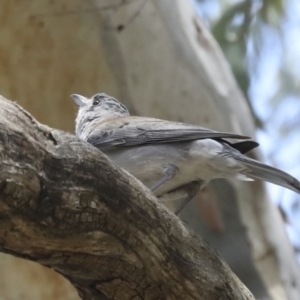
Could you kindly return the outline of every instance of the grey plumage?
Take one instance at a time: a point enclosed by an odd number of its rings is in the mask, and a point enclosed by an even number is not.
[[[76,120],[76,133],[79,138],[92,144],[104,152],[113,160],[144,183],[148,187],[153,186],[163,178],[162,183],[153,191],[157,196],[162,195],[192,182],[201,182],[201,187],[214,178],[235,178],[243,180],[251,180],[251,178],[257,178],[274,183],[300,193],[300,184],[298,180],[286,173],[249,158],[243,154],[258,146],[256,142],[246,136],[235,134],[218,132],[193,125],[151,118],[130,116],[126,107],[112,97],[102,93],[95,95],[89,99],[79,95],[71,95],[79,106],[79,111]],[[231,143],[225,139],[242,140],[236,143]]]

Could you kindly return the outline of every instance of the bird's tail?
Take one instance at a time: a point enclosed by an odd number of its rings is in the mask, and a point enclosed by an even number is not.
[[[240,154],[241,153],[232,153],[231,151],[231,155],[237,160],[243,163],[248,169],[247,171],[243,172],[247,176],[264,180],[275,184],[281,186],[285,187],[298,193],[300,193],[300,183],[297,179],[286,173],[278,169],[269,166]]]

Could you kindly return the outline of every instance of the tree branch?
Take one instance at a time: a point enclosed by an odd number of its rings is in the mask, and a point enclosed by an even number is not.
[[[0,198],[0,251],[34,261],[54,269],[71,281],[83,299],[251,299],[255,299],[231,271],[218,253],[196,235],[192,233],[147,190],[141,183],[107,159],[100,151],[88,144],[81,142],[73,135],[46,127],[40,124],[18,105],[0,97],[0,145],[1,149]]]

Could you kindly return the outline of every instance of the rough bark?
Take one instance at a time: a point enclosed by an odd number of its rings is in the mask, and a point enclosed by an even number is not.
[[[78,140],[75,136],[41,125],[16,104],[0,98],[0,139],[1,143],[0,188],[0,251],[34,261],[46,266],[52,268],[67,278],[77,289],[83,299],[211,299],[255,299],[231,271],[218,253],[196,235],[191,232],[148,191],[142,184],[108,160],[106,156],[95,148]]]

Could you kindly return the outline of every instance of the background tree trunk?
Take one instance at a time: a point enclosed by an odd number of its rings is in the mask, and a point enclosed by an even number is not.
[[[0,77],[0,92],[9,98],[17,100],[39,120],[51,126],[73,131],[75,114],[75,108],[68,96],[72,93],[90,95],[102,91],[114,96],[126,104],[132,113],[199,124],[213,129],[246,134],[254,136],[254,128],[249,109],[233,78],[230,70],[218,46],[197,15],[189,1],[184,0],[84,1],[41,1],[33,0],[28,3],[11,0],[5,0],[0,3],[1,28],[0,53],[1,72]],[[212,186],[216,199],[214,204],[212,193],[207,193],[208,202],[216,206],[208,210],[208,216],[203,216],[203,201],[191,203],[182,216],[196,232],[216,246],[235,272],[259,299],[300,299],[299,268],[292,249],[284,231],[283,223],[277,210],[268,198],[263,185],[259,182],[252,183],[216,181]],[[54,299],[50,291],[56,291],[55,299],[75,299],[75,295],[62,279],[48,280],[55,275],[33,264],[23,267],[27,263],[3,254],[0,258],[0,296],[9,300],[13,292],[14,299]],[[22,279],[16,287],[10,281],[22,275]],[[222,223],[215,207],[219,207]],[[199,213],[199,202],[202,210],[202,220]],[[212,223],[210,229],[204,224]],[[27,291],[23,286],[31,286]],[[260,157],[256,151],[253,156]]]

